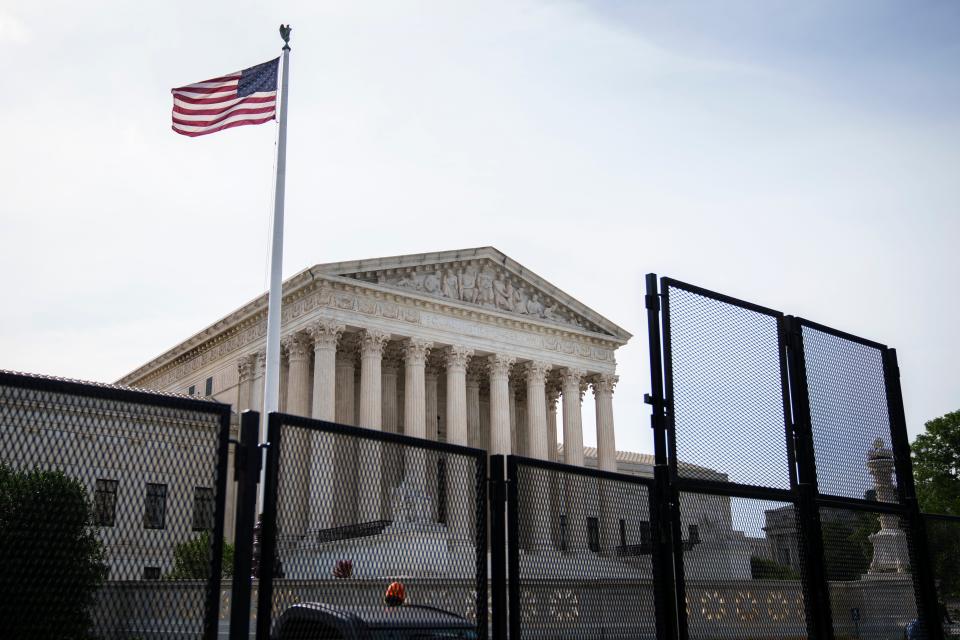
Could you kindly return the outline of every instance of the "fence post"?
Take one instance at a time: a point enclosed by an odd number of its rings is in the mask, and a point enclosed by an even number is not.
[[[506,591],[507,587],[506,564],[506,535],[505,517],[506,498],[504,476],[505,468],[503,455],[491,455],[489,467],[490,479],[489,502],[490,524],[491,585],[492,589],[491,603],[492,611],[492,640],[505,640],[507,636],[507,604]]]
[[[791,316],[784,316],[784,323],[787,340],[787,361],[790,384],[790,395],[793,420],[791,425],[794,437],[797,469],[797,530],[801,537],[804,553],[804,593],[805,613],[810,637],[825,640],[833,640],[833,628],[829,586],[826,573],[822,532],[818,501],[818,490],[805,361],[801,328],[797,319]]]
[[[230,640],[248,640],[251,614],[252,565],[253,547],[253,532],[256,516],[256,488],[259,480],[261,455],[258,447],[259,413],[254,411],[246,411],[241,415],[240,428],[240,440],[235,449],[235,478],[238,482],[236,520],[236,527],[230,622]]]
[[[921,615],[929,640],[943,640],[943,631],[938,596],[933,571],[925,524],[916,495],[908,435],[907,431],[896,350],[888,347],[883,353],[884,380],[889,414],[898,490],[901,502],[906,506],[910,533],[910,548],[914,579],[923,610]]]
[[[652,535],[652,565],[654,593],[656,638],[676,639],[678,633],[676,616],[677,602],[674,572],[670,500],[669,471],[667,453],[660,322],[660,303],[656,273],[646,274],[646,292],[645,299],[647,314],[649,356],[651,379],[651,394],[645,397],[645,401],[652,406],[651,425],[653,432],[655,465],[654,470],[654,486],[650,496],[649,507]]]
[[[276,553],[278,478],[280,459],[282,428],[282,414],[271,413],[267,415],[268,423],[267,436],[268,442],[263,444],[267,449],[265,473],[263,508],[260,518],[261,533],[259,567],[259,583],[257,609],[256,639],[261,640],[268,640],[270,636],[273,608],[273,582],[277,561]]]

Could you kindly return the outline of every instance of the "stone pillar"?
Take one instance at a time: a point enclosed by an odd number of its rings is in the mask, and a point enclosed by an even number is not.
[[[361,395],[359,411],[359,427],[380,431],[382,427],[382,375],[381,366],[383,352],[390,334],[374,329],[367,329],[361,339]],[[381,489],[382,443],[378,441],[360,441],[358,461],[359,483],[359,518],[361,522],[371,522],[383,519],[380,497]]]
[[[428,362],[425,367],[425,402],[426,424],[426,439],[433,441],[439,441],[438,377],[438,372],[434,364]],[[440,506],[438,500],[438,474],[439,456],[435,451],[425,451],[427,491],[431,501],[431,519],[435,522],[439,521],[439,515]]]
[[[381,368],[382,374],[382,397],[381,420],[383,431],[391,433],[399,433],[398,398],[398,362],[392,352],[387,352],[382,362]],[[399,485],[402,478],[401,473],[403,463],[401,450],[395,446],[389,445],[384,447],[382,465],[383,470],[382,487],[382,504],[389,505],[392,490]]]
[[[547,437],[548,455],[548,460],[552,462],[556,462],[558,457],[557,427],[557,401],[559,397],[559,390],[555,388],[551,385],[546,392]]]
[[[264,377],[265,369],[265,350],[259,350],[254,355],[254,366],[253,375],[251,383],[251,408],[256,411],[262,414],[263,408]]]
[[[526,383],[526,428],[528,440],[527,453],[529,457],[541,460],[548,460],[548,441],[545,390],[545,376],[550,367],[547,363],[533,361],[526,364],[524,368]],[[529,544],[532,551],[544,550],[550,548],[552,514],[550,502],[550,472],[540,471],[530,476],[536,480],[536,486],[524,495],[533,502],[520,507],[526,507],[526,513],[533,515],[533,526],[530,532]]]
[[[447,442],[465,446],[469,444],[466,375],[467,362],[473,354],[472,350],[458,346],[452,346],[446,350],[446,416]],[[469,459],[461,456],[448,456],[446,502],[446,508],[448,528],[454,541],[467,542],[470,537],[471,512],[474,511],[470,481],[473,469]]]
[[[308,330],[314,343],[314,365],[312,411],[312,418],[332,422],[336,420],[336,348],[345,326],[326,319],[312,325]],[[336,439],[332,434],[312,433],[310,445],[310,530],[314,531],[334,527],[334,497],[337,491],[334,475],[335,468],[334,455]]]
[[[597,443],[597,463],[599,469],[613,472],[617,471],[612,401],[613,390],[618,380],[617,376],[610,374],[602,374],[593,377],[591,384],[595,399]],[[599,497],[600,511],[601,552],[608,555],[614,555],[619,542],[619,517],[614,485],[601,480]]]
[[[413,437],[425,438],[427,434],[427,417],[425,378],[425,363],[433,342],[411,337],[407,342],[404,349],[405,365],[404,394],[404,423],[405,433]],[[411,521],[422,523],[428,521],[432,510],[429,498],[426,493],[426,460],[423,450],[406,449],[405,479],[398,491],[402,493],[402,500],[409,510],[405,517]]]
[[[467,373],[465,382],[467,410],[467,419],[468,441],[469,446],[487,449],[487,443],[483,441],[481,437],[480,388],[480,382],[479,377],[474,373]]]
[[[255,354],[243,355],[237,362],[238,372],[238,384],[237,413],[239,414],[252,409],[252,384],[254,375],[255,363]]]
[[[590,478],[567,474],[564,479],[564,497],[566,520],[566,548],[571,553],[588,553],[588,545],[586,513],[586,504],[595,504],[597,494],[592,490],[597,484]],[[567,368],[561,373],[563,408],[564,455],[564,462],[570,465],[583,466],[583,448],[581,402],[581,384],[584,374],[582,370]]]
[[[336,436],[334,442],[334,527],[357,523],[356,500],[357,478],[357,449],[352,439]],[[355,354],[350,345],[344,345],[345,349],[336,354],[335,379],[336,388],[335,405],[336,422],[349,425],[355,425]]]
[[[279,490],[282,497],[278,500],[281,511],[278,515],[281,523],[280,530],[285,534],[304,534],[309,521],[308,509],[309,497],[309,432],[299,428],[291,428],[286,430],[281,450],[279,480]],[[307,336],[301,332],[283,337],[282,344],[288,359],[287,396],[286,410],[288,414],[306,417],[310,415],[310,344]]]
[[[517,409],[517,396],[515,383],[513,379],[508,378],[508,395],[509,411],[510,433],[510,449],[513,454],[521,455],[521,448],[518,440]]]
[[[491,455],[509,455],[511,451],[511,436],[509,378],[510,369],[515,361],[514,358],[501,354],[489,355],[490,413],[490,445],[489,450]]]

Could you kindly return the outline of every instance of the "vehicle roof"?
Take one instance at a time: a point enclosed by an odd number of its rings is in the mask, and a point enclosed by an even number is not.
[[[298,604],[285,611],[284,616],[305,619],[313,618],[320,619],[330,616],[341,618],[351,617],[361,620],[368,628],[389,628],[420,627],[424,625],[459,628],[473,628],[473,625],[461,616],[444,610],[428,606],[411,604],[401,606],[373,605],[333,605],[316,602]]]

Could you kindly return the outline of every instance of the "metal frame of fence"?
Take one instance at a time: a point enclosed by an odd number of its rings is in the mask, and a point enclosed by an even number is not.
[[[228,451],[230,435],[231,407],[225,404],[188,397],[159,394],[111,385],[105,385],[5,371],[0,371],[0,387],[60,394],[85,399],[89,398],[103,401],[187,411],[215,416],[219,423],[216,451],[209,452],[216,457],[215,470],[215,495],[209,576],[207,582],[203,621],[203,637],[207,640],[214,640],[218,633],[225,511]]]
[[[487,454],[483,450],[441,442],[416,438],[404,435],[350,426],[280,413],[271,413],[268,417],[266,466],[259,565],[259,586],[257,604],[257,638],[266,639],[270,637],[272,622],[274,578],[277,561],[278,496],[282,463],[280,455],[285,429],[293,427],[320,433],[343,435],[362,441],[389,443],[403,447],[470,458],[475,462],[476,502],[479,506],[475,523],[476,559],[476,622],[478,638],[487,638],[488,584],[487,545]]]

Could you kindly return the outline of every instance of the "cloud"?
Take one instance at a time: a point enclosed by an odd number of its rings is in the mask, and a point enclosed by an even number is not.
[[[29,28],[19,19],[13,15],[0,13],[0,45],[8,44],[19,45],[29,44],[33,39],[33,35]]]

